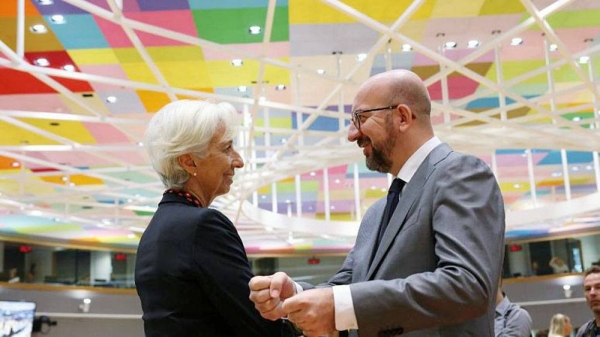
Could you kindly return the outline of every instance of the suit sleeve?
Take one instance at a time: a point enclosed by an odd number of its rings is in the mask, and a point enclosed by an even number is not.
[[[434,263],[432,267],[411,270],[405,277],[355,283],[350,285],[360,332],[375,336],[379,331],[400,327],[405,332],[447,325],[456,325],[486,314],[493,306],[503,255],[504,239],[504,206],[500,190],[488,165],[476,158],[453,153],[438,166],[427,180],[419,196],[411,219],[414,223],[405,225],[399,235],[408,235],[402,251],[415,251],[411,256],[385,256],[384,261],[388,270],[406,268],[404,264],[409,264],[410,259],[424,259],[418,253],[434,255]],[[432,251],[422,252],[420,246],[432,246]],[[414,232],[422,233],[420,237],[411,236]]]
[[[241,240],[232,223],[223,215],[214,209],[206,213],[198,227],[194,243],[194,257],[197,267],[201,272],[203,281],[199,286],[205,288],[206,293],[221,317],[224,317],[228,324],[237,336],[263,337],[268,336],[279,336],[281,332],[281,321],[274,322],[262,318],[248,297],[250,293],[248,283],[253,275]]]

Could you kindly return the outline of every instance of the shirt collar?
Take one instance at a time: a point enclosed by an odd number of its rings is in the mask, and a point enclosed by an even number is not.
[[[412,154],[403,166],[398,174],[398,178],[399,178],[408,183],[424,160],[435,147],[442,143],[438,137],[434,136],[422,145],[416,152]]]

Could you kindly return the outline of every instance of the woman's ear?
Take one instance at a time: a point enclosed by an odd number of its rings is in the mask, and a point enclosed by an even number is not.
[[[178,162],[182,168],[188,172],[191,176],[196,170],[196,165],[193,157],[192,154],[188,153],[187,154],[183,154],[181,155],[177,158]]]

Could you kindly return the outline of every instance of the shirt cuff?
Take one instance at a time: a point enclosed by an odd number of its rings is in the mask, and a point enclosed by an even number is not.
[[[358,329],[357,319],[355,315],[351,293],[349,285],[340,285],[338,286],[333,286],[334,305],[335,311],[335,324],[336,330],[341,331],[352,329]]]
[[[295,294],[293,295],[296,295],[302,292],[303,292],[303,288],[299,283],[295,282],[294,281],[295,290]]]

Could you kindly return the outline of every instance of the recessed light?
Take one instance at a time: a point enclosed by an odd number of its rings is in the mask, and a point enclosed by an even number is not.
[[[467,44],[467,47],[470,48],[475,48],[479,46],[480,45],[480,41],[476,40],[469,40]]]
[[[282,91],[286,89],[286,86],[283,84],[278,84],[280,85],[276,85],[275,90],[280,91]]]
[[[588,56],[581,56],[579,59],[579,63],[584,64],[585,64],[589,63],[590,57]]]
[[[37,0],[38,4],[43,5],[52,5],[54,3],[53,0]]]
[[[453,49],[457,47],[457,43],[453,41],[449,41],[447,42],[446,42],[444,46],[445,46],[446,49]]]
[[[116,103],[117,101],[117,97],[113,96],[108,96],[106,99],[107,102],[110,103]]]
[[[35,60],[34,59],[34,64],[38,66],[45,67],[50,65],[49,61],[47,59],[43,58],[39,58]]]
[[[357,59],[360,63],[360,61],[364,61],[367,57],[367,54],[365,53],[361,53],[357,55]]]
[[[49,125],[54,126],[60,126],[60,123],[58,122],[50,122]]]
[[[559,47],[555,44],[550,44],[549,46],[549,50],[552,51],[556,51],[558,48]]]
[[[32,26],[31,25],[30,29],[33,33],[40,34],[46,33],[48,31],[46,27],[42,24],[37,24]]]
[[[232,65],[234,66],[238,66],[238,67],[243,65],[243,60],[241,59],[233,59],[231,62]]]
[[[62,24],[66,22],[65,17],[63,15],[57,14],[56,15],[52,15],[50,18],[50,20],[54,23],[58,24]]]
[[[20,163],[15,161],[16,162],[12,162],[11,166],[14,167],[19,167],[20,165]]]
[[[581,117],[577,116],[575,117],[573,117],[572,121],[573,121],[577,122],[581,120]]]
[[[69,72],[73,72],[75,71],[75,67],[72,65],[71,64],[67,64],[62,67],[62,69]]]
[[[325,74],[325,70],[323,69],[319,69],[318,68],[317,73],[323,75],[321,74]]]
[[[512,39],[510,44],[513,46],[517,46],[522,44],[523,43],[523,39],[517,37]]]
[[[403,44],[402,46],[402,50],[403,52],[407,52],[412,50],[412,46],[409,44]]]
[[[237,92],[247,92],[247,86],[238,86],[237,90],[239,91]]]
[[[249,33],[253,35],[256,35],[261,33],[261,27],[259,26],[253,26],[249,27]]]

